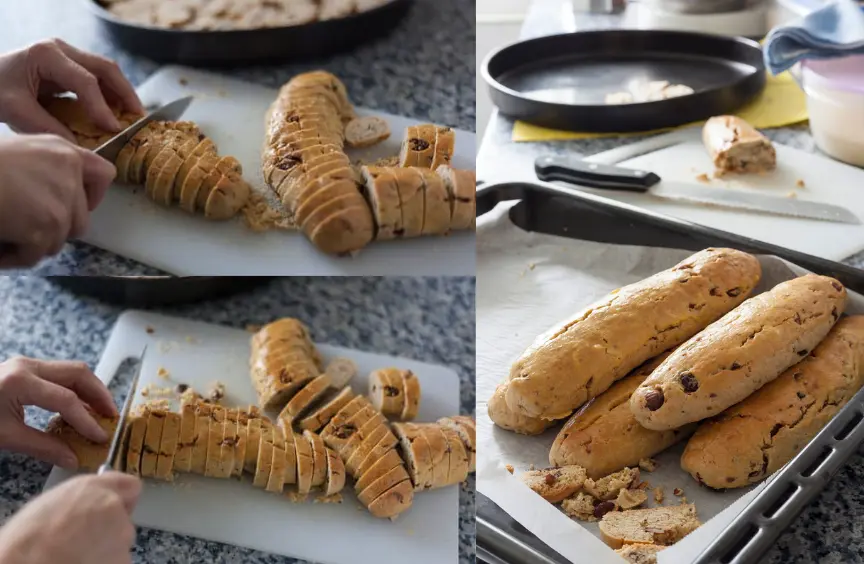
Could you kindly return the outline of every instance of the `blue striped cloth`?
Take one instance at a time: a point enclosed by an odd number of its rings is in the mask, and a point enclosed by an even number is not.
[[[766,39],[764,53],[766,66],[772,74],[778,74],[790,68],[799,61],[806,59],[828,59],[857,54],[864,54],[864,12],[855,0],[839,0],[809,14],[797,24],[779,27],[772,30]]]

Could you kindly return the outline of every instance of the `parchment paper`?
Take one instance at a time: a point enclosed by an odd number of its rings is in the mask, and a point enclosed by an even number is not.
[[[532,465],[540,468],[549,467],[548,452],[563,422],[539,436],[527,437],[496,428],[488,417],[486,404],[496,386],[508,376],[510,366],[539,333],[617,288],[640,280],[672,266],[692,253],[688,251],[602,244],[525,232],[512,224],[505,211],[511,206],[502,205],[478,219],[477,296],[477,428],[478,437],[477,488],[545,543],[575,564],[619,564],[623,561],[600,539],[598,524],[575,521],[523,485],[517,476]],[[718,492],[699,486],[679,465],[683,442],[656,457],[660,465],[654,473],[643,472],[641,477],[654,487],[663,486],[666,500],[661,505],[673,505],[682,502],[672,491],[679,487],[688,501],[694,503],[703,526],[672,547],[658,553],[659,564],[680,564],[692,561],[768,482],[771,478],[754,487]],[[764,274],[753,295],[807,271],[774,256],[759,256]],[[851,291],[846,313],[864,313],[864,297]],[[516,468],[513,476],[505,469],[507,463]],[[651,494],[646,507],[655,506]]]

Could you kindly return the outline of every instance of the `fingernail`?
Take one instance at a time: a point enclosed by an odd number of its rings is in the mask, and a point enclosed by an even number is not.
[[[60,466],[65,469],[70,470],[76,470],[78,466],[77,458],[73,455],[64,455],[60,461]]]

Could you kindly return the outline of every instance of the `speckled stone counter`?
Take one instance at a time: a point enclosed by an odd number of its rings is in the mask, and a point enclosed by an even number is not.
[[[462,414],[474,414],[475,326],[475,280],[468,278],[289,278],[276,280],[254,290],[218,301],[160,309],[161,313],[238,327],[265,323],[279,316],[295,316],[307,322],[316,341],[416,359],[448,366],[460,374]],[[37,277],[0,277],[0,361],[14,355],[51,359],[79,359],[95,366],[121,308],[82,298]],[[133,562],[163,564],[210,563],[291,564],[301,561],[150,529],[139,529]],[[51,466],[20,455],[0,451],[0,514],[4,520],[41,490]],[[460,564],[474,563],[474,475],[460,491]],[[118,404],[123,400],[134,368],[129,362],[110,385]],[[31,425],[44,426],[48,415],[40,409],[27,408],[27,420]]]
[[[470,0],[415,0],[408,16],[391,34],[361,46],[352,52],[297,64],[273,65],[220,71],[238,78],[273,87],[279,86],[298,73],[319,68],[333,72],[345,82],[352,100],[356,105],[475,131],[475,53],[474,2]],[[159,68],[156,63],[121,51],[101,36],[95,19],[86,8],[87,0],[29,0],[25,2],[0,2],[0,52],[6,52],[46,38],[59,37],[80,48],[99,53],[116,60],[133,83],[139,84]],[[36,271],[40,274],[67,275],[151,275],[162,274],[152,268],[83,243],[71,243],[57,257],[43,262]]]
[[[864,562],[864,495],[860,486],[864,481],[864,457],[856,454],[827,486],[822,493],[778,540],[775,546],[763,560],[767,564],[832,564]],[[531,171],[531,162],[541,154],[592,155],[632,141],[637,138],[622,139],[618,138],[541,143],[515,143],[511,141],[513,121],[497,114],[490,123],[478,156],[477,170],[480,178],[491,181],[526,170]],[[562,18],[562,0],[535,0],[523,30],[523,37],[533,37],[562,32],[566,18]],[[768,135],[777,142],[813,152],[817,150],[808,129],[807,125],[769,130]],[[587,17],[578,17],[576,23],[579,30],[617,26],[621,20],[616,17]],[[846,262],[858,267],[864,266],[864,253],[849,258]]]

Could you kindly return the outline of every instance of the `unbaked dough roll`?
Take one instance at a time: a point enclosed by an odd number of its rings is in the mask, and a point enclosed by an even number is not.
[[[301,387],[321,374],[321,357],[309,336],[308,330],[301,321],[291,318],[283,318],[265,326],[252,337],[250,362],[252,383],[258,396],[259,404],[265,410],[281,410]]]
[[[787,369],[783,374],[741,402],[701,425],[688,443],[681,460],[681,466],[699,482],[713,488],[731,488],[744,487],[763,480],[791,460],[834,416],[864,384],[864,315],[841,319],[822,342],[801,362]]]
[[[697,429],[695,424],[668,431],[652,431],[640,426],[630,410],[628,399],[633,392],[670,353],[665,353],[641,366],[597,397],[591,400],[572,416],[558,434],[550,451],[549,460],[552,466],[577,465],[585,469],[589,477],[596,480],[627,467],[636,467],[642,459],[651,457],[691,435]]]
[[[505,402],[512,411],[535,418],[559,419],[569,416],[573,410],[607,389],[616,381],[647,360],[683,342],[742,302],[757,284],[762,269],[754,256],[732,249],[706,249],[689,257],[677,265],[642,281],[617,290],[539,336],[512,366]]]
[[[772,289],[748,300],[681,346],[643,382],[630,398],[630,407],[639,423],[649,429],[660,430],[672,429],[716,415],[744,399],[809,354],[826,335],[844,310],[847,298],[846,289],[834,278],[810,274],[779,284]]]

